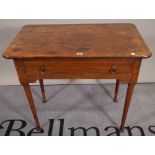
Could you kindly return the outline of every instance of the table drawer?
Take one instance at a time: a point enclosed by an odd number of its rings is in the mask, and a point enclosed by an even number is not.
[[[73,59],[65,60],[57,60],[53,59],[51,60],[27,60],[23,62],[26,74],[27,74],[27,77],[35,76],[43,78],[72,78],[72,76],[75,78],[81,78],[89,76],[87,77],[90,78],[95,78],[95,75],[110,74],[124,74],[129,73],[131,72],[133,60],[129,59],[125,60],[113,59],[115,60],[103,59],[96,59],[90,60],[92,59],[86,60],[82,59],[78,60],[71,60]]]

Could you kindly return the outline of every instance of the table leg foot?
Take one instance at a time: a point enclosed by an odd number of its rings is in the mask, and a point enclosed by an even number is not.
[[[124,127],[122,128],[121,126],[120,128],[120,132],[123,133],[124,132]]]

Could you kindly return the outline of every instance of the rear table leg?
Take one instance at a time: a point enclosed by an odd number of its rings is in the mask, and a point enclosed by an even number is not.
[[[117,95],[118,97],[119,85],[119,80],[117,78],[116,83],[115,90],[114,101],[114,102],[118,102]]]
[[[41,91],[42,96],[44,104],[46,101],[45,93],[44,86],[43,79],[39,79],[39,80]]]

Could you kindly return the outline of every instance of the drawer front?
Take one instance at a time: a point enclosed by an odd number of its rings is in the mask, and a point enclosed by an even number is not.
[[[126,74],[131,72],[133,61],[132,59],[122,59],[124,60],[116,59],[112,60],[106,59],[90,59],[86,60],[82,59],[76,60],[71,59],[63,60],[57,60],[53,59],[51,60],[26,60],[23,62],[25,70],[27,77],[35,76],[39,78],[64,78],[91,78],[91,79],[100,77],[101,75],[106,74],[116,75],[121,74]]]

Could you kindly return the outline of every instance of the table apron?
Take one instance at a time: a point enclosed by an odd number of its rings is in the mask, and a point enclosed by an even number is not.
[[[31,83],[36,82],[36,80],[41,79],[118,79],[122,82],[128,82],[130,79],[132,68],[134,61],[134,59],[77,59],[73,60],[75,59],[54,60],[45,59],[41,60],[15,60],[15,63],[19,78],[21,82],[25,81]]]

